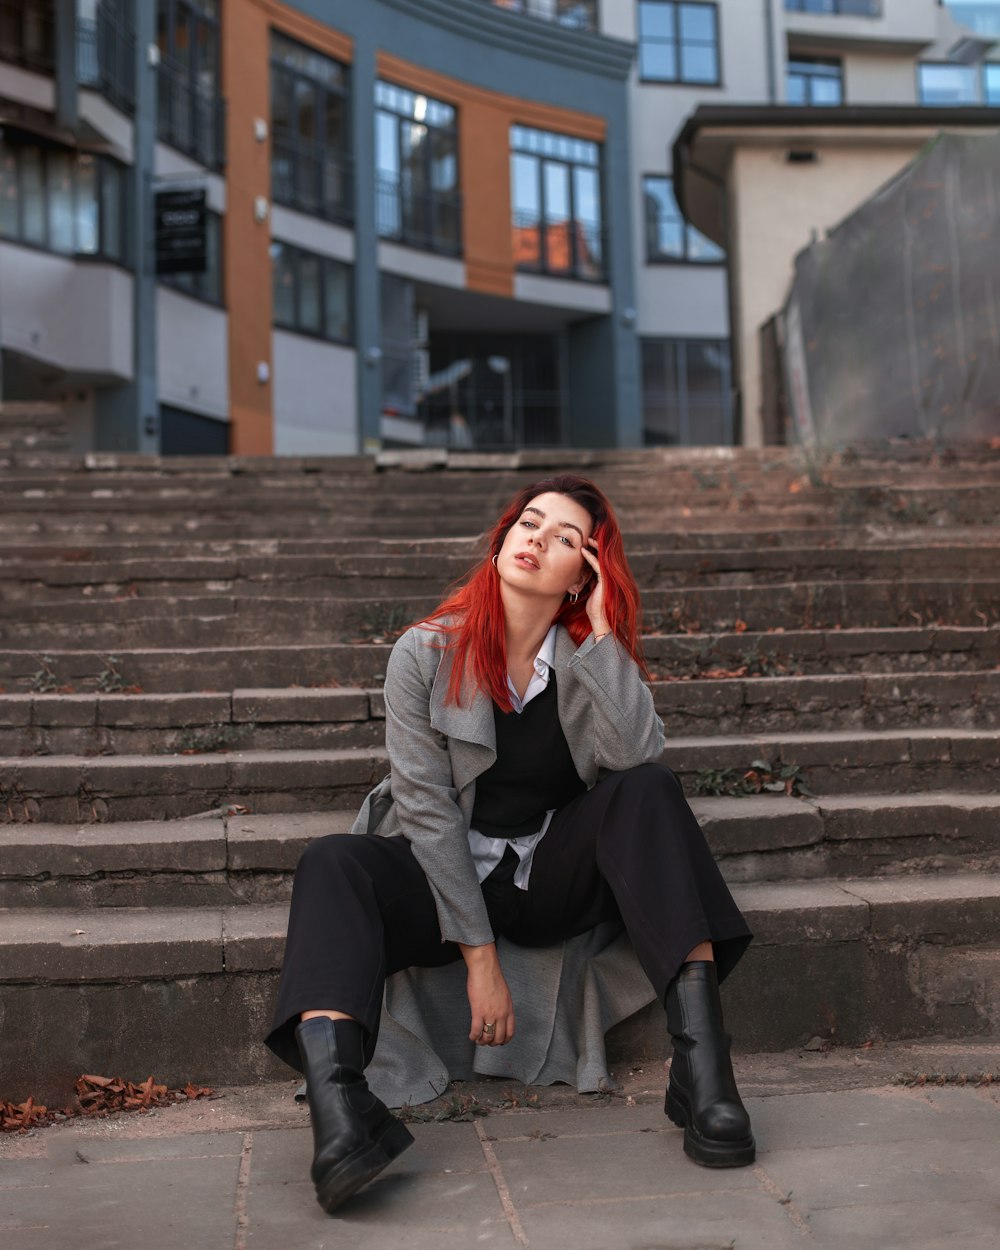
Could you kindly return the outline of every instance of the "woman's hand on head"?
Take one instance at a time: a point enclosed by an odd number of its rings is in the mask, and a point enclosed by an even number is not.
[[[462,947],[467,966],[467,990],[471,1014],[470,1039],[478,1045],[503,1045],[514,1037],[515,1021],[512,999],[496,953],[495,943],[485,947]],[[484,1031],[487,1024],[493,1024],[493,1032]]]
[[[598,555],[598,545],[595,539],[589,538],[581,549],[584,558],[591,568],[593,575],[589,594],[586,601],[586,610],[594,635],[610,633],[610,627],[604,614],[605,600],[604,582],[601,571]]]

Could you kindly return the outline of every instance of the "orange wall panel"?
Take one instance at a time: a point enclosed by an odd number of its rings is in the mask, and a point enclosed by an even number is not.
[[[254,118],[270,118],[268,20],[263,10],[251,0],[222,0],[222,83],[226,101],[227,198],[224,239],[224,284],[229,323],[230,450],[233,454],[266,455],[273,452],[272,385],[257,382],[258,362],[271,362],[272,300],[269,220],[255,222],[254,207],[258,195],[270,199],[270,143],[258,141],[254,133]]]

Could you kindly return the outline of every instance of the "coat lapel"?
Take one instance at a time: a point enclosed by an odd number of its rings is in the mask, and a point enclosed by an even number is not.
[[[467,682],[460,706],[445,701],[452,668],[452,654],[446,651],[442,655],[433,683],[430,698],[430,719],[432,728],[444,735],[448,740],[455,788],[460,791],[494,763],[496,758],[496,743],[492,700],[480,690],[471,691]]]

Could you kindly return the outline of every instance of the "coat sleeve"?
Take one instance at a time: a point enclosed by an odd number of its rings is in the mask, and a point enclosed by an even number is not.
[[[594,751],[598,768],[619,771],[659,760],[665,745],[663,723],[655,711],[652,695],[635,662],[613,635],[606,636],[598,644],[591,633],[569,660],[568,668],[591,696],[595,733]]]
[[[388,662],[385,685],[386,743],[391,769],[391,789],[401,828],[427,878],[435,901],[443,940],[483,946],[494,939],[469,846],[467,824],[460,807],[453,780],[447,740],[430,725],[430,688],[416,656],[419,631],[411,628],[395,645]]]

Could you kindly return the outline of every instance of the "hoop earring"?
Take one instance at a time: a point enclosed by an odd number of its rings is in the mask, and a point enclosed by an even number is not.
[[[574,592],[569,594],[570,601],[572,604],[576,604],[578,600],[579,596],[578,592]]]
[[[492,563],[495,569],[497,567],[498,553],[492,557]]]

